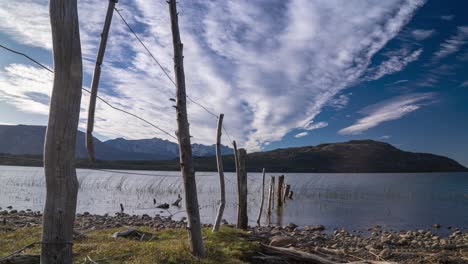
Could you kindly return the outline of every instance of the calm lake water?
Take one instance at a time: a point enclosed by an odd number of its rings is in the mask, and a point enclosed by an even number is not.
[[[468,229],[468,173],[383,173],[353,174],[287,173],[284,178],[294,192],[294,200],[288,200],[281,213],[275,211],[270,222],[284,225],[292,222],[300,226],[322,224],[329,230],[342,227],[351,230],[364,230],[375,225],[394,230],[429,228],[435,223],[464,229]],[[183,197],[182,179],[179,172],[147,171],[99,171],[79,169],[78,174],[80,185],[77,211],[101,214],[107,213],[112,214],[120,210],[120,203],[124,204],[126,212],[130,214],[167,215],[168,213],[156,208],[152,203],[155,198],[158,204],[163,202],[172,203],[180,193]],[[10,205],[19,210],[30,209],[37,211],[42,211],[45,199],[45,180],[42,168],[28,167],[0,166],[0,207],[4,208]],[[199,172],[196,174],[202,222],[212,223],[216,214],[219,198],[219,180],[216,172]],[[250,224],[255,225],[259,207],[262,181],[260,173],[248,173],[248,211]],[[226,173],[226,196],[227,201],[224,217],[229,223],[234,223],[236,218],[236,178],[234,173]],[[172,207],[168,210],[177,218],[185,216],[183,201],[181,208]],[[267,173],[266,184],[267,189],[270,174],[278,177],[279,173]],[[266,213],[261,221],[266,222]]]

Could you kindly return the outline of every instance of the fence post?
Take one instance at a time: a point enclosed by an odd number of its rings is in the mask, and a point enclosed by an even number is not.
[[[190,244],[192,254],[201,257],[205,256],[202,234],[197,193],[195,174],[194,170],[190,135],[186,104],[186,96],[185,79],[183,63],[183,45],[181,42],[178,23],[178,14],[176,4],[176,0],[168,0],[171,23],[171,28],[173,40],[174,58],[174,69],[176,77],[176,99],[177,121],[178,128],[177,135],[179,143],[179,151],[180,165],[184,183],[185,195],[185,201],[187,213]]]
[[[257,224],[260,225],[260,223],[263,207],[264,202],[264,198],[265,180],[265,168],[263,168],[262,175],[262,183],[261,200],[259,212],[257,219]]]
[[[91,161],[95,161],[95,153],[92,134],[94,126],[94,121],[96,101],[99,83],[101,71],[101,67],[103,60],[107,42],[108,35],[112,19],[114,8],[118,0],[109,0],[107,12],[103,29],[101,36],[101,40],[96,60],[93,77],[91,85],[91,92],[88,113],[88,118],[86,136],[86,145],[88,156]]]
[[[72,263],[73,256],[72,252],[73,232],[77,202],[78,182],[74,165],[76,138],[79,119],[82,82],[82,59],[77,2],[76,0],[50,0],[49,11],[52,37],[54,76],[52,91],[50,101],[48,125],[45,136],[44,153],[44,171],[46,182],[46,197],[43,215],[40,263]]]
[[[286,201],[287,197],[288,198],[290,190],[290,185],[288,184],[286,184],[285,191],[284,189],[283,201]]]
[[[269,194],[268,199],[267,214],[270,215],[271,215],[271,211],[273,207],[274,195],[275,177],[276,176],[270,176]]]
[[[239,169],[238,174],[238,192],[239,190],[238,199],[238,211],[237,228],[243,229],[247,229],[248,225],[247,204],[247,176],[246,167],[245,163],[247,154],[245,149],[241,148],[238,151],[238,165]]]
[[[217,131],[216,150],[216,154],[217,166],[220,182],[220,192],[221,198],[217,216],[215,220],[215,223],[212,230],[214,232],[218,232],[219,230],[220,222],[221,222],[225,206],[225,184],[223,168],[221,150],[221,141],[222,129],[222,125],[224,114],[220,114],[218,120]]]
[[[283,187],[284,179],[284,175],[280,175],[278,179],[277,191],[276,195],[277,195],[277,206],[279,209],[282,205],[283,200],[282,197]]]

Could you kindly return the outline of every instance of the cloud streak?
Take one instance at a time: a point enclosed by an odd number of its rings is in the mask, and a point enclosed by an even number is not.
[[[367,107],[359,112],[367,116],[358,119],[356,123],[340,130],[338,134],[347,135],[353,135],[360,134],[369,129],[377,126],[381,123],[399,119],[406,115],[419,109],[423,106],[429,104],[434,99],[435,95],[434,93],[415,93],[396,97]]]
[[[452,36],[443,43],[442,43],[440,48],[434,55],[434,60],[439,60],[459,51],[467,42],[468,44],[468,26],[460,26],[457,28],[457,32],[456,34]]]

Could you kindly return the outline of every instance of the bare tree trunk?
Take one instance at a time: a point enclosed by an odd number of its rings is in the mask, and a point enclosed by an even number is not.
[[[93,133],[95,110],[96,100],[98,89],[101,71],[101,67],[103,60],[107,42],[108,34],[109,30],[115,5],[119,0],[109,0],[109,3],[106,16],[102,34],[101,35],[101,39],[95,66],[94,73],[91,86],[91,91],[89,108],[88,113],[88,119],[86,135],[86,145],[88,156],[91,161],[95,161],[95,155],[92,131]]]
[[[224,114],[220,114],[218,121],[217,132],[216,151],[217,167],[220,180],[220,192],[221,198],[217,216],[213,228],[213,232],[218,232],[219,228],[222,218],[225,206],[225,184],[223,166],[222,162],[221,145],[222,125]]]
[[[185,80],[183,62],[183,45],[181,42],[178,24],[178,15],[176,5],[176,0],[169,0],[169,7],[171,22],[171,27],[173,39],[174,57],[174,68],[176,77],[177,91],[176,98],[177,120],[178,128],[177,135],[179,143],[179,153],[181,170],[184,182],[186,208],[187,212],[189,236],[192,253],[199,257],[204,257],[205,253],[203,244],[198,201],[195,174],[193,166],[191,143],[190,136],[186,105],[186,99]]]
[[[238,211],[237,228],[243,229],[247,229],[248,225],[247,204],[247,174],[246,169],[245,162],[247,155],[246,150],[241,147],[238,151],[238,161],[239,165],[238,182],[239,193],[238,198]]]
[[[264,201],[264,197],[265,181],[265,168],[263,168],[262,175],[262,187],[261,200],[259,212],[257,219],[257,224],[260,225],[260,223],[263,207]]]
[[[79,118],[82,82],[82,62],[77,5],[77,0],[50,0],[50,16],[52,32],[54,67],[55,72],[51,99],[48,125],[45,138],[44,157],[44,166],[46,182],[46,199],[43,217],[43,225],[41,255],[41,263],[45,264],[56,263],[72,263],[72,249],[73,229],[76,211],[78,184],[74,164],[76,137]]]

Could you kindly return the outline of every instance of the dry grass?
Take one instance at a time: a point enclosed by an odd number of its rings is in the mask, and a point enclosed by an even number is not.
[[[139,230],[153,234],[156,238],[151,241],[139,241],[122,238],[112,238],[112,234],[117,231],[122,231],[123,228],[87,232],[87,237],[78,239],[74,245],[74,263],[92,263],[86,258],[90,258],[99,263],[137,263],[141,264],[150,263],[242,263],[247,260],[257,251],[259,247],[258,243],[247,241],[244,232],[231,228],[223,226],[218,234],[214,234],[208,229],[203,229],[207,258],[201,260],[194,257],[190,254],[186,230],[176,229],[170,229],[159,231],[144,227],[139,228]],[[40,240],[40,233],[41,231],[39,227],[32,227],[30,228],[20,229],[13,231],[7,231],[0,229],[0,257],[8,254],[26,245]],[[39,246],[35,246],[34,248],[26,250],[25,253],[35,254],[39,254]]]

